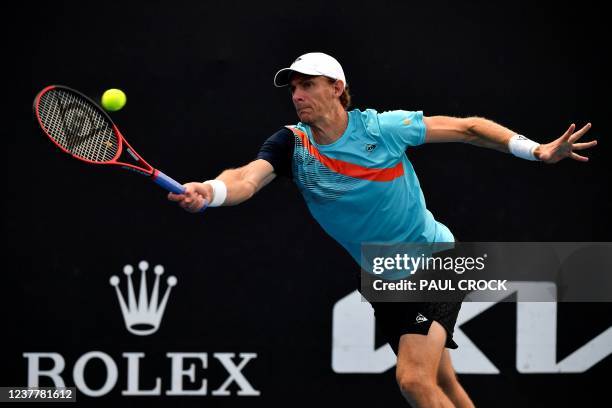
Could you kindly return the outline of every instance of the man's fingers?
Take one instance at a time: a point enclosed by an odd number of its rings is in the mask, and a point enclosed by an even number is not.
[[[568,129],[563,135],[561,138],[564,141],[568,141],[571,136],[573,133],[575,128],[575,124],[572,123]]]
[[[194,213],[199,212],[204,205],[206,198],[201,194],[198,191],[194,186],[194,183],[189,183],[184,185],[185,189],[185,193],[181,194],[168,193],[168,199],[171,201],[177,202],[180,207],[189,212]]]
[[[188,199],[192,200],[193,199],[193,195],[195,191],[193,187],[194,186],[188,185],[190,184],[188,184],[182,185],[185,187],[185,191],[181,194],[168,193],[168,199],[175,202],[179,202]]]
[[[587,157],[576,154],[577,153],[572,152],[570,155],[571,158],[575,160],[583,162],[587,162],[589,160]]]
[[[202,206],[203,208],[203,198],[200,196],[194,200],[189,203],[181,203],[181,207],[188,211],[188,212],[195,213],[199,211]]]
[[[204,202],[205,198],[199,194],[195,193],[191,198],[183,196],[180,196],[184,199],[177,200],[180,207],[189,212],[194,213],[199,212],[202,207],[204,206]]]
[[[175,194],[170,192],[169,194],[168,192],[168,199],[171,201],[178,202],[182,200],[183,200],[184,196],[183,194]]]
[[[572,143],[573,143],[582,137],[591,127],[591,123],[587,123],[585,126],[575,133],[569,138],[569,142]]]
[[[201,196],[199,196],[197,200],[195,202],[193,208],[194,212],[198,212],[204,205],[204,198]]]
[[[589,142],[583,143],[576,143],[572,145],[572,150],[583,150],[594,146],[597,145],[597,140],[594,140]]]

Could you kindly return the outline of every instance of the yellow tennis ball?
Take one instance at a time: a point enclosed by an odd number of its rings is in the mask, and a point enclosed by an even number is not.
[[[101,100],[102,105],[105,110],[114,112],[119,110],[123,108],[126,103],[127,99],[125,94],[122,90],[118,89],[107,89],[103,94]]]

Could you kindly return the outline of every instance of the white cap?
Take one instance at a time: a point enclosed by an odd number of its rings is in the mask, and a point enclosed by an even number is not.
[[[274,78],[274,85],[277,87],[283,87],[289,85],[289,77],[292,72],[297,72],[309,75],[322,75],[334,79],[342,81],[346,88],[347,82],[342,67],[336,59],[326,54],[318,52],[314,52],[305,54],[299,57],[293,62],[289,68],[284,68],[278,71]]]

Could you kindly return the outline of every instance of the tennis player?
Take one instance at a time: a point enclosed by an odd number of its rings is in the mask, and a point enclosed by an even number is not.
[[[406,154],[408,148],[426,143],[461,142],[511,153],[522,159],[552,163],[568,158],[584,162],[589,159],[575,152],[597,145],[595,140],[585,143],[576,143],[591,127],[590,123],[576,132],[573,123],[562,136],[547,144],[539,144],[490,120],[477,117],[459,118],[443,116],[424,116],[422,112],[398,110],[379,113],[372,109],[348,111],[351,101],[347,80],[339,62],[331,56],[316,52],[300,56],[290,66],[275,73],[274,84],[278,87],[289,86],[293,103],[299,118],[299,124],[281,128],[264,142],[255,160],[242,167],[225,170],[212,181],[185,183],[186,193],[181,195],[169,194],[169,199],[176,202],[187,211],[196,212],[208,201],[212,207],[235,205],[247,200],[278,176],[290,177],[302,194],[312,215],[328,234],[338,241],[359,264],[361,242],[454,242],[454,235],[427,210],[424,197],[414,170]],[[396,376],[401,392],[411,404],[417,407],[470,407],[474,405],[458,381],[447,348],[457,348],[452,335],[461,303],[377,303],[373,304],[377,321],[397,356]]]

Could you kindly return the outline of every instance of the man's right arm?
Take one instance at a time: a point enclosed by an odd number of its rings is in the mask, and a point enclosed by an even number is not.
[[[273,180],[276,176],[273,167],[268,161],[262,159],[258,159],[253,161],[245,166],[235,169],[229,169],[222,172],[216,179],[224,182],[227,187],[227,197],[223,205],[235,205],[243,202],[250,198],[262,188]]]
[[[242,167],[223,171],[216,179],[222,181],[225,185],[227,189],[227,195],[222,205],[227,206],[239,204],[249,199],[258,191],[274,179],[276,175],[272,166],[268,161],[261,159],[257,159]],[[186,190],[184,194],[176,194],[170,193],[168,196],[169,200],[177,202],[181,207],[190,212],[197,212],[203,207],[205,199],[209,204],[214,198],[213,186],[209,183],[205,183],[191,182],[184,185]]]
[[[219,193],[218,202],[222,202],[223,206],[235,205],[245,201],[250,198],[263,187],[269,183],[277,176],[291,176],[291,169],[292,155],[294,147],[294,137],[292,132],[286,128],[282,128],[267,139],[261,147],[256,159],[243,167],[225,170],[217,177],[216,181],[200,183],[185,183],[186,193],[178,195],[170,193],[167,198],[178,203],[182,207],[189,212],[198,212],[204,205],[204,199],[209,203],[213,202],[215,191]]]

